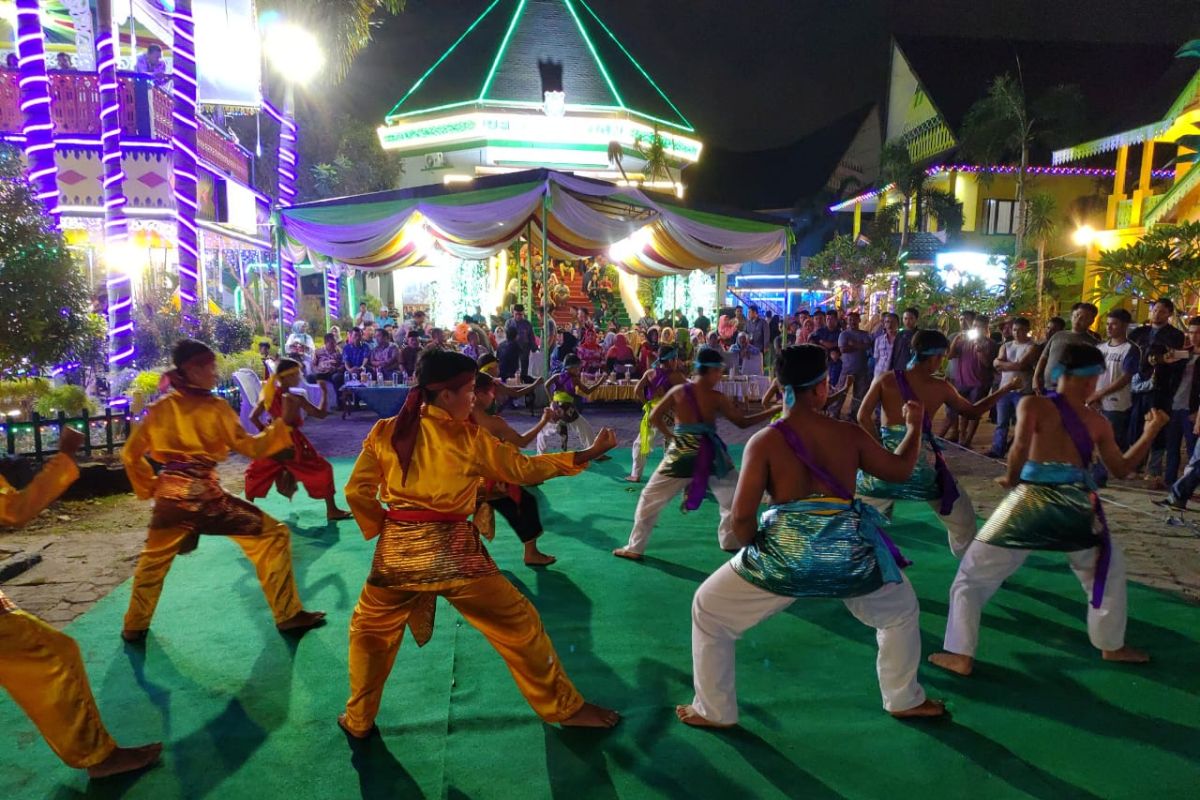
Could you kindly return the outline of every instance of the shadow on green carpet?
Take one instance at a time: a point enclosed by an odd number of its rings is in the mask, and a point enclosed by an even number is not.
[[[714,504],[687,515],[668,505],[642,564],[610,556],[627,538],[639,490],[623,482],[628,456],[623,453],[577,478],[551,481],[539,488],[547,531],[542,546],[560,562],[544,570],[523,567],[519,542],[502,521],[490,549],[504,572],[536,605],[571,678],[589,699],[621,709],[625,719],[616,731],[567,730],[541,724],[525,704],[495,651],[444,602],[430,643],[419,650],[408,640],[401,649],[378,716],[382,737],[351,745],[334,723],[346,696],[347,624],[374,550],[352,523],[326,525],[319,501],[270,497],[262,506],[291,525],[298,582],[307,606],[329,611],[330,624],[295,641],[276,633],[252,569],[232,542],[206,537],[195,554],[176,560],[145,648],[125,647],[117,636],[129,589],[123,585],[68,629],[79,640],[106,723],[122,743],[165,739],[164,765],[141,776],[89,784],[82,774],[63,767],[10,700],[0,701],[0,724],[11,744],[0,752],[0,798],[341,798],[606,798],[851,797],[1096,798],[1193,796],[1200,779],[1200,656],[1194,606],[1162,592],[1131,585],[1129,643],[1149,649],[1156,660],[1145,668],[1103,663],[1086,640],[1084,595],[1061,556],[1035,554],[986,607],[977,672],[966,680],[923,666],[920,676],[931,696],[946,698],[955,719],[931,724],[900,724],[882,712],[874,670],[875,636],[835,601],[802,601],[747,633],[739,645],[737,671],[743,727],[726,733],[689,729],[675,721],[673,705],[690,701],[690,602],[697,585],[728,558],[716,545]],[[939,647],[955,565],[941,528],[924,504],[900,504],[891,534],[916,563],[907,571],[921,601],[923,648]],[[335,463],[342,484],[351,462]]]

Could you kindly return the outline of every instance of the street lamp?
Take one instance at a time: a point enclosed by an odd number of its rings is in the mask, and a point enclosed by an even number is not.
[[[264,33],[264,52],[271,63],[289,85],[306,85],[317,75],[324,66],[325,58],[316,37],[302,28],[288,23],[276,23],[269,26]]]

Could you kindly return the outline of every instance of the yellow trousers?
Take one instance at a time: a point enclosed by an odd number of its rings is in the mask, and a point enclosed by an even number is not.
[[[291,558],[291,533],[287,525],[263,514],[261,533],[254,535],[229,535],[243,550],[254,566],[265,596],[278,625],[303,610],[296,587]],[[149,529],[146,543],[140,555],[134,576],[130,604],[124,619],[124,630],[141,631],[149,628],[167,574],[181,544],[193,533],[188,527]]]
[[[77,768],[91,767],[105,760],[117,746],[102,723],[75,640],[28,613],[19,610],[0,614],[0,683],[36,726],[52,749],[67,765]]]
[[[505,577],[495,575],[474,580],[465,585],[436,591],[453,605],[471,625],[481,632],[504,659],[518,687],[533,710],[546,722],[559,722],[572,716],[582,707],[584,700],[566,675],[535,608]],[[363,589],[351,619],[349,650],[350,696],[346,708],[346,724],[353,732],[365,734],[374,726],[385,684],[397,655],[409,613],[426,592],[378,587],[368,584]]]

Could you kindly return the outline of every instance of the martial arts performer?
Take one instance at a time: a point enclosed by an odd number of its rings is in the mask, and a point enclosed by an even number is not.
[[[137,498],[154,500],[147,538],[137,564],[122,636],[128,643],[144,640],[174,556],[195,550],[200,534],[226,535],[234,540],[252,562],[279,631],[299,632],[322,624],[326,614],[304,610],[298,595],[292,565],[289,529],[248,502],[224,492],[217,479],[216,464],[228,457],[230,449],[251,458],[262,458],[292,446],[291,431],[283,419],[276,419],[266,430],[251,438],[228,403],[211,393],[218,381],[215,355],[204,343],[186,338],[176,345],[171,356],[176,367],[164,376],[171,391],[151,405],[143,421],[133,429],[121,455]],[[157,477],[146,456],[162,466]]]
[[[584,396],[590,395],[604,380],[589,385],[582,376],[582,361],[578,355],[570,354],[564,360],[564,369],[549,378],[545,384],[556,424],[552,427],[548,426],[537,436],[536,449],[538,454],[544,454],[549,447],[551,437],[557,434],[561,439],[563,451],[567,449],[569,434],[573,429],[583,448],[590,447],[594,438],[592,427],[582,415],[581,407]],[[608,460],[608,455],[596,460]]]
[[[493,409],[488,413],[496,414],[514,399],[528,396],[534,393],[544,382],[544,377],[524,386],[508,386],[499,376],[499,362],[495,354],[490,352],[482,354],[478,359],[478,370],[495,379],[496,395]]]
[[[157,762],[163,745],[155,743],[133,748],[118,747],[100,718],[76,641],[18,607],[0,591],[0,684],[29,717],[58,757],[70,767],[86,769],[90,777],[99,778],[142,769]],[[73,457],[83,441],[82,434],[65,427],[60,435],[59,454],[48,460],[29,486],[18,493],[0,476],[0,526],[23,526],[62,494],[80,475]]]
[[[572,726],[611,727],[620,719],[617,713],[585,702],[566,675],[533,605],[499,572],[468,516],[475,510],[479,478],[523,485],[580,472],[595,456],[616,445],[613,431],[603,428],[587,451],[528,457],[469,421],[475,398],[475,362],[459,353],[426,351],[417,365],[417,382],[398,416],[378,422],[366,439],[346,489],[349,504],[366,538],[379,537],[372,566],[351,619],[349,653],[350,695],[339,723],[349,735],[363,739],[372,734],[384,687],[407,626],[419,647],[432,635],[437,597],[442,596],[482,633],[505,660],[527,702],[544,721]]]
[[[905,434],[901,409],[906,401],[917,401],[926,409],[938,409],[944,404],[966,418],[977,418],[985,414],[1009,391],[1019,387],[1019,379],[1015,378],[977,402],[968,402],[947,380],[935,376],[947,352],[947,338],[940,331],[925,329],[917,331],[912,340],[912,356],[905,370],[887,371],[877,377],[866,394],[857,416],[860,426],[889,449],[894,449]],[[933,433],[927,411],[923,429],[925,455],[919,460],[915,469],[905,481],[886,481],[864,473],[859,476],[857,490],[862,499],[890,517],[895,500],[924,500],[933,508],[947,529],[950,547],[955,556],[961,558],[976,534],[975,508],[965,490],[957,484],[945,461],[941,446]],[[877,407],[882,412],[882,427],[877,427],[875,416]]]
[[[1106,660],[1141,663],[1149,660],[1148,654],[1126,645],[1127,599],[1124,557],[1118,544],[1112,540],[1090,469],[1094,450],[1111,473],[1120,479],[1133,471],[1147,453],[1157,433],[1170,422],[1167,413],[1156,409],[1147,414],[1143,435],[1122,455],[1110,423],[1102,414],[1086,405],[1106,367],[1103,353],[1087,343],[1066,345],[1051,376],[1058,389],[1044,397],[1028,396],[1018,405],[1015,439],[1007,457],[1007,474],[997,481],[1011,490],[986,522],[963,557],[951,591],[943,653],[931,654],[930,662],[961,675],[969,675],[973,669],[983,606],[1033,550],[1063,551],[1090,602],[1087,613],[1088,638]]]
[[[683,511],[692,511],[699,508],[707,491],[712,490],[720,508],[718,539],[722,548],[733,552],[740,546],[733,532],[730,513],[737,474],[724,443],[717,434],[716,419],[722,415],[740,428],[747,428],[769,419],[780,410],[774,405],[755,414],[745,415],[733,401],[717,390],[724,371],[724,361],[719,351],[706,347],[697,352],[694,377],[689,381],[670,389],[651,414],[651,422],[663,435],[668,444],[664,458],[640,494],[633,527],[627,546],[612,551],[615,556],[640,561],[659,515],[666,504],[681,492],[685,493]],[[673,429],[667,425],[668,414],[674,414],[675,422]]]
[[[265,411],[274,419],[282,419],[291,429],[292,446],[287,450],[269,457],[256,459],[247,467],[245,478],[245,496],[250,500],[265,497],[273,484],[289,499],[294,495],[297,482],[303,484],[309,496],[325,502],[327,519],[333,521],[352,518],[348,512],[337,507],[332,465],[318,453],[301,430],[305,415],[321,419],[327,416],[327,397],[323,392],[321,406],[316,406],[305,396],[291,391],[298,386],[301,378],[301,364],[291,359],[281,359],[272,379],[264,384],[261,398],[251,413],[250,420],[259,431],[266,430],[260,415]]]
[[[825,351],[815,344],[785,348],[779,359],[778,378],[785,391],[785,417],[752,437],[746,448],[734,502],[733,525],[742,549],[698,588],[692,605],[692,641],[695,699],[675,710],[680,720],[695,726],[728,727],[738,722],[735,676],[735,644],[746,630],[789,607],[797,598],[839,598],[862,623],[876,629],[878,647],[877,670],[884,710],[899,718],[944,715],[942,703],[928,700],[916,677],[921,658],[917,597],[900,568],[907,564],[883,531],[886,522],[877,510],[853,498],[854,476],[859,469],[891,481],[901,481],[913,468],[921,452],[922,407],[917,402],[904,403],[905,434],[892,454],[859,428],[823,415],[828,389]],[[757,519],[764,490],[774,503]]]
[[[634,389],[635,396],[644,397],[643,414],[639,434],[634,440],[631,453],[632,459],[631,473],[625,480],[634,483],[640,483],[647,457],[656,445],[656,440],[661,440],[661,432],[650,420],[654,409],[672,387],[685,383],[688,380],[680,368],[677,351],[673,346],[661,349],[652,369],[646,371],[638,382]],[[669,428],[670,420],[663,421]]]
[[[474,521],[481,534],[490,541],[494,535],[494,512],[499,512],[511,526],[524,546],[524,563],[528,566],[542,566],[555,563],[556,557],[539,551],[538,540],[543,533],[537,497],[520,485],[482,479],[480,502],[474,514]],[[535,426],[523,434],[517,432],[499,414],[488,411],[495,405],[496,381],[489,375],[480,371],[475,377],[475,404],[471,413],[471,420],[502,442],[520,449],[528,446],[542,429],[552,421],[553,413],[549,408],[545,409],[541,418]]]

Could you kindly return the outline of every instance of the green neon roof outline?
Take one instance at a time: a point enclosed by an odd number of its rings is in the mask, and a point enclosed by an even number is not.
[[[640,64],[624,46],[615,35],[584,0],[577,0],[608,35],[622,52],[639,71],[647,81],[679,117],[683,121],[685,130],[694,131],[694,128],[686,117],[674,104]],[[571,4],[570,0],[566,0],[569,8]],[[642,114],[648,118],[655,119],[649,115]]]
[[[486,96],[528,0],[520,0],[477,98],[402,113],[395,113],[427,78],[496,7],[503,0],[494,0],[411,87],[385,117],[386,121],[474,104],[529,105],[526,101],[503,100]],[[646,71],[584,0],[578,1],[659,95],[679,117],[683,123],[662,119],[629,107],[623,100],[574,7],[572,0],[562,0],[574,20],[610,91],[618,103],[617,107],[582,104],[573,106],[577,110],[590,109],[619,110],[645,119],[694,134],[695,129],[687,118],[653,80]]]
[[[421,85],[425,80],[458,46],[492,11],[503,0],[494,0],[456,40],[413,85],[393,107],[387,116],[390,117]],[[521,0],[521,7],[524,7],[525,0]]]

